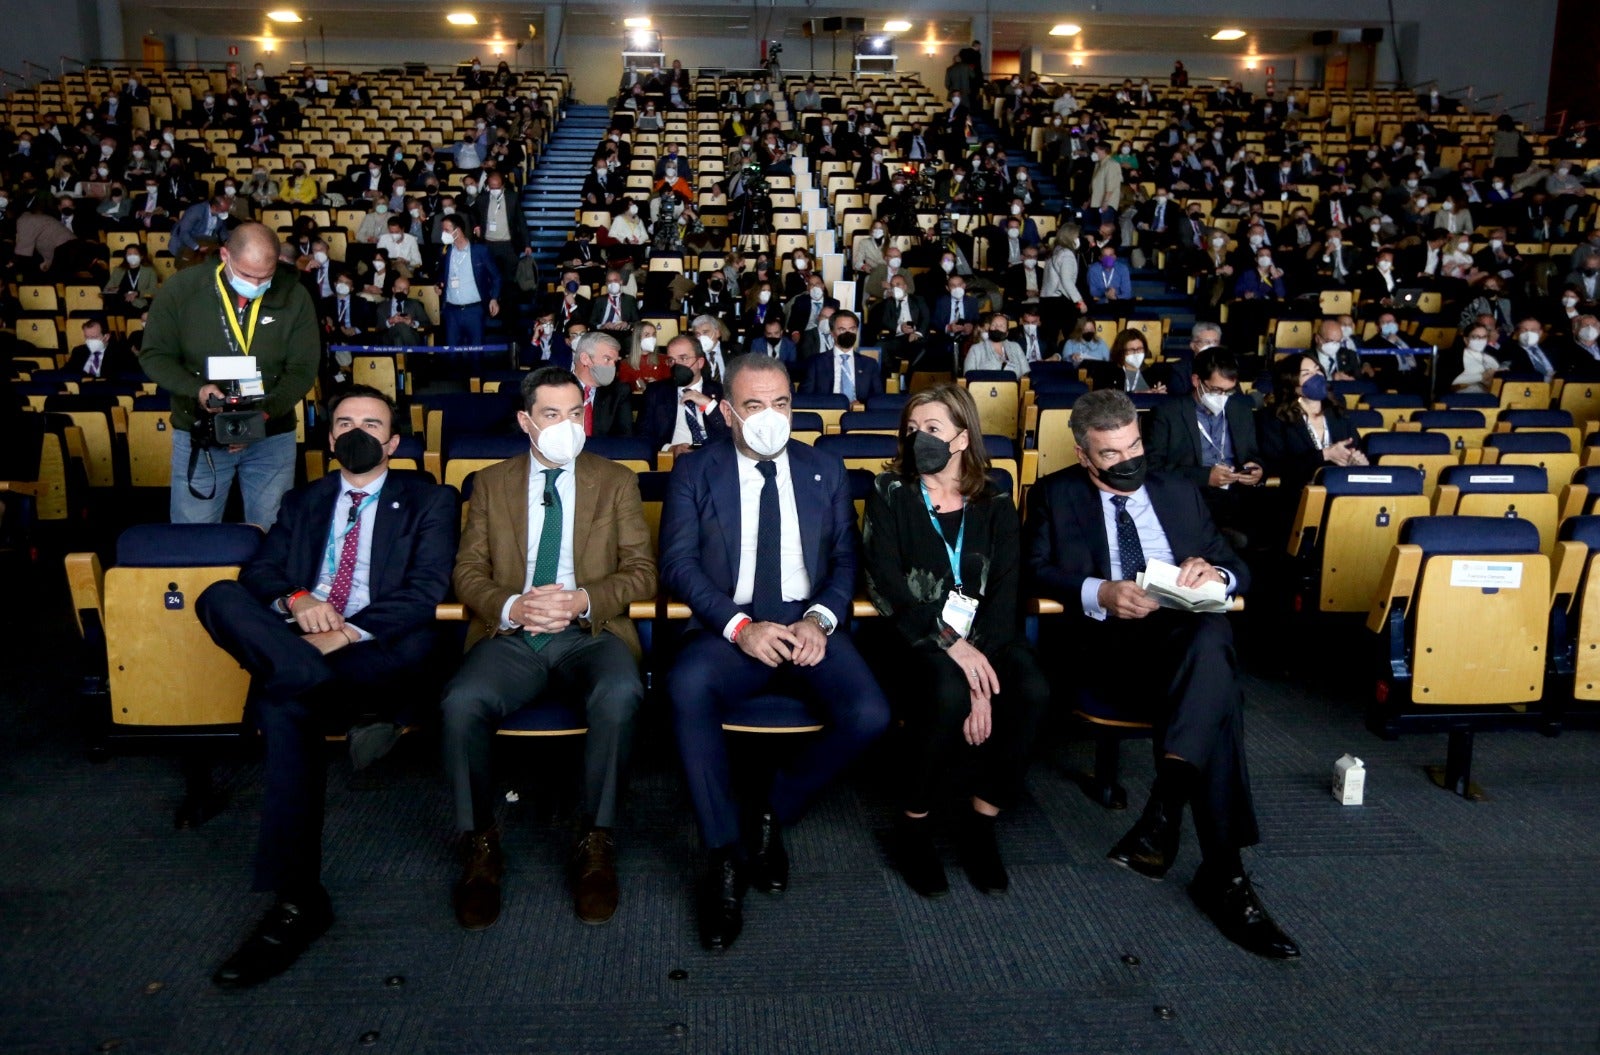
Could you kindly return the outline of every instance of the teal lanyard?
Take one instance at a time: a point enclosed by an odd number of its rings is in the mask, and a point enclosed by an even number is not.
[[[942,526],[933,508],[929,492],[925,484],[919,484],[926,509],[935,531],[946,550],[951,565],[956,591],[961,593],[963,589],[961,566],[961,556],[964,543],[965,521],[965,502],[963,502],[962,513],[957,539],[953,547],[948,542]]]
[[[350,520],[346,512],[346,522],[341,530],[337,511],[339,499],[343,499],[347,492],[341,490],[336,500],[336,510],[330,526],[329,540],[325,549],[323,565],[323,577],[331,583],[338,567],[338,555],[342,550],[342,541],[351,529],[360,526],[362,516],[376,503],[381,492],[381,488],[364,498],[357,506],[357,514],[354,520]]]

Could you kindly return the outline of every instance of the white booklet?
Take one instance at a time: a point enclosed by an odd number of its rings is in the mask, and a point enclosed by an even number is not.
[[[1178,584],[1179,568],[1166,562],[1151,560],[1144,571],[1138,574],[1135,581],[1164,607],[1190,612],[1219,613],[1228,611],[1230,606],[1225,587],[1220,581],[1212,580],[1198,587],[1183,587]]]

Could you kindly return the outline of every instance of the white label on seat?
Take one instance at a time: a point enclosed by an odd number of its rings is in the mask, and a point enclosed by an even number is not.
[[[1349,483],[1376,484],[1386,484],[1393,483],[1393,476],[1389,474],[1353,474],[1346,478]]]
[[[1469,477],[1471,483],[1502,484],[1510,484],[1515,482],[1515,477],[1511,475],[1480,475],[1474,474]]]
[[[1519,589],[1521,585],[1523,564],[1519,562],[1509,563],[1489,561],[1453,560],[1450,584],[1455,587]]]

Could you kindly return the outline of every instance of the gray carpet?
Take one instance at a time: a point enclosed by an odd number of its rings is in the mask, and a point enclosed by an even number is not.
[[[134,754],[91,765],[72,726],[74,652],[64,610],[42,618],[5,617],[0,735],[0,1053],[394,1053],[520,1055],[531,1053],[946,1053],[1600,1052],[1600,734],[1483,736],[1475,770],[1492,799],[1469,804],[1431,787],[1419,767],[1443,759],[1442,736],[1381,743],[1361,727],[1358,692],[1254,676],[1247,683],[1249,748],[1264,844],[1245,855],[1266,904],[1306,951],[1299,963],[1261,961],[1226,943],[1190,905],[1181,884],[1197,860],[1190,837],[1173,879],[1157,885],[1102,860],[1133,816],[1102,811],[1069,778],[1091,758],[1086,744],[1050,742],[1030,774],[1030,797],[1000,828],[1014,886],[1006,897],[980,897],[952,867],[953,894],[937,903],[918,899],[887,866],[878,836],[893,815],[878,753],[790,834],[795,879],[783,898],[749,897],[745,935],[728,955],[700,951],[688,899],[699,858],[683,792],[659,718],[648,724],[621,834],[623,906],[609,927],[584,927],[573,918],[560,869],[565,836],[543,793],[549,753],[509,755],[504,776],[524,794],[503,816],[509,860],[504,918],[488,932],[463,934],[450,916],[449,810],[430,741],[413,737],[374,770],[355,776],[341,757],[330,762],[326,873],[339,921],[288,974],[247,994],[215,991],[208,977],[265,905],[246,889],[260,793],[258,764],[234,759],[216,768],[230,798],[226,811],[195,832],[170,827],[181,784],[169,758]],[[1326,789],[1331,760],[1349,749],[1370,766],[1364,807],[1339,807]],[[1151,771],[1146,749],[1126,748],[1126,781],[1138,808]]]

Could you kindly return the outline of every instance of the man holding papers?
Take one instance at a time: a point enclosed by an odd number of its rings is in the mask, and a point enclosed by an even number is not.
[[[1138,581],[1152,569],[1176,565],[1171,587],[1233,597],[1248,587],[1249,571],[1216,530],[1199,489],[1184,480],[1148,476],[1135,406],[1125,393],[1096,389],[1074,404],[1072,424],[1080,464],[1044,478],[1030,493],[1024,548],[1034,595],[1054,599],[1083,616],[1074,622],[1072,639],[1081,649],[1076,670],[1085,691],[1153,722],[1157,777],[1142,817],[1108,855],[1112,861],[1153,879],[1162,879],[1177,859],[1185,804],[1192,810],[1203,858],[1188,892],[1228,939],[1259,955],[1281,958],[1299,956],[1298,946],[1276,926],[1255,896],[1238,851],[1259,841],[1245,764],[1241,704],[1231,630],[1225,614],[1167,609]]]

